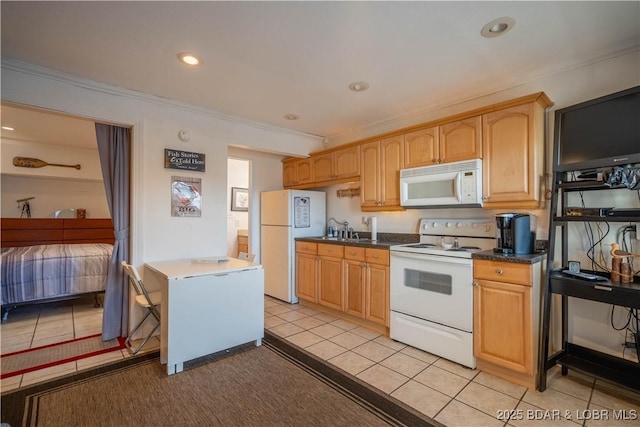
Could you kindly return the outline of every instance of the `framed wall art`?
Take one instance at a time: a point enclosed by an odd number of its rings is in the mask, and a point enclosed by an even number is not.
[[[201,217],[201,205],[202,201],[201,192],[201,179],[199,178],[172,176],[171,193],[171,212],[172,216],[185,217]]]
[[[244,188],[232,187],[231,200],[231,211],[248,211],[249,197],[248,193],[248,189]]]

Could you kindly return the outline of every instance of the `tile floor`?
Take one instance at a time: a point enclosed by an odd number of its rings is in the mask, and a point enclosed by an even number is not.
[[[7,320],[0,325],[0,341],[1,355],[10,353],[101,333],[103,308],[93,308],[95,301],[93,296],[86,298],[20,307],[11,311]],[[4,379],[0,380],[0,391],[4,392],[31,385],[36,383],[115,361],[130,357],[128,350],[123,349],[118,351],[111,352]],[[159,339],[153,337],[141,351],[150,351],[159,349]]]
[[[291,305],[265,296],[265,328],[307,351],[386,393],[447,426],[608,426],[640,426],[640,395],[604,382],[571,371],[567,377],[562,377],[558,368],[549,373],[547,390],[542,393],[508,382],[486,373],[466,368],[433,355],[399,343],[368,329],[299,304]],[[93,300],[79,301],[35,306],[11,313],[8,321],[0,326],[2,354],[100,332],[102,309],[93,309]],[[128,357],[128,350],[119,351],[2,380],[0,388],[3,392]],[[159,341],[155,338],[145,348],[146,352],[159,348]]]

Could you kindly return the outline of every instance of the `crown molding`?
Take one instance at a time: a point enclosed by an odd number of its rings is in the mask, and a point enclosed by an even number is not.
[[[190,104],[150,94],[107,84],[100,82],[75,76],[59,71],[43,67],[30,63],[2,56],[1,61],[2,70],[9,70],[59,82],[92,91],[122,97],[166,107],[170,107],[191,113],[203,115],[220,120],[275,133],[294,135],[312,139],[322,142],[323,138],[317,135],[292,130],[249,120],[225,114],[212,110],[194,106]]]

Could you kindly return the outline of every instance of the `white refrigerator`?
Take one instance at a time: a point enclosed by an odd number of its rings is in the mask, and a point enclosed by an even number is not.
[[[324,235],[326,224],[326,193],[317,191],[297,190],[278,190],[261,193],[261,244],[260,261],[264,269],[264,284],[265,294],[290,303],[298,303],[295,291],[295,238],[304,237],[319,237]]]

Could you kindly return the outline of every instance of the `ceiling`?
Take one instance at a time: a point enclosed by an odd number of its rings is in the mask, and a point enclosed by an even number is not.
[[[80,77],[170,99],[228,116],[328,138],[329,140],[391,119],[432,110],[493,93],[575,67],[634,50],[640,47],[640,2],[572,2],[457,2],[207,2],[59,2],[1,1],[1,50],[3,59],[15,59]],[[512,17],[516,25],[500,37],[486,38],[479,33],[484,25],[499,17]],[[177,53],[190,50],[201,57],[202,64],[194,68],[178,62]],[[357,93],[347,89],[350,83],[358,81],[369,82],[369,90]],[[291,121],[283,118],[294,113],[301,118]],[[3,125],[7,116],[3,107]]]

